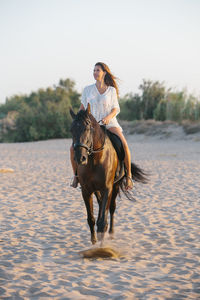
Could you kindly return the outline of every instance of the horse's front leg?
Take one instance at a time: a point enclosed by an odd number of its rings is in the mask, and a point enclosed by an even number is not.
[[[101,214],[101,210],[102,200],[100,191],[97,191],[94,193],[97,199],[98,204],[99,206],[99,210],[98,214],[97,223],[98,224]]]
[[[98,240],[103,240],[105,232],[106,232],[108,225],[107,221],[108,215],[108,211],[110,203],[112,193],[112,189],[107,189],[103,192],[101,192],[101,196],[102,200],[99,206],[99,212],[97,224],[97,232]]]
[[[87,218],[88,224],[90,228],[91,234],[91,240],[92,244],[95,244],[97,240],[96,238],[95,229],[95,220],[93,212],[93,195],[84,190],[82,190],[82,194],[85,204],[87,212]]]

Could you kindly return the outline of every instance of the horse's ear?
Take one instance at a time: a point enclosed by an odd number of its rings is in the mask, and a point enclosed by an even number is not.
[[[70,113],[72,117],[72,119],[74,119],[76,115],[72,109],[71,107],[70,109]]]
[[[89,115],[91,112],[90,104],[88,102],[87,109],[88,110],[86,110]]]

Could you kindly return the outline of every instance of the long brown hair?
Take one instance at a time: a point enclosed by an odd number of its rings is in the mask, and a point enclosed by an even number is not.
[[[119,96],[119,91],[118,86],[116,81],[118,78],[114,76],[111,72],[109,68],[105,63],[101,62],[98,62],[94,65],[96,66],[100,66],[103,71],[107,73],[105,75],[104,81],[107,86],[111,86],[115,88],[117,93],[118,98]]]

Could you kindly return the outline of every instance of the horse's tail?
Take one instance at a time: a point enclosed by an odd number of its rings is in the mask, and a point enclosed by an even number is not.
[[[131,162],[131,167],[132,179],[137,182],[141,182],[141,183],[145,184],[149,181],[148,177],[150,175],[146,173],[143,169],[139,168],[136,164],[132,163]]]
[[[140,182],[144,184],[148,183],[149,179],[148,178],[149,174],[142,169],[137,166],[136,164],[132,163],[131,162],[131,167],[132,179],[137,182]],[[132,201],[136,201],[133,194],[125,189],[126,179],[126,178],[124,175],[118,183],[120,189],[118,192],[120,197],[120,190],[123,192],[128,199]]]

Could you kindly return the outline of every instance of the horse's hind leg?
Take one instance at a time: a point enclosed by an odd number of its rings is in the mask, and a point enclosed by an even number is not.
[[[114,214],[116,207],[116,198],[119,191],[119,187],[118,185],[114,185],[112,195],[110,206],[110,224],[109,233],[111,238],[113,238],[114,232]]]
[[[95,244],[96,242],[97,241],[94,227],[95,227],[95,219],[93,213],[93,199],[92,194],[88,194],[87,192],[82,190],[82,193],[86,208],[87,212],[87,218],[88,224],[90,228],[91,234],[91,240],[92,244]]]

